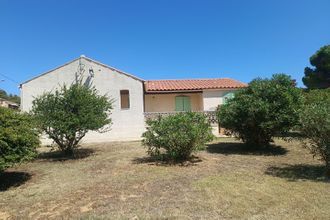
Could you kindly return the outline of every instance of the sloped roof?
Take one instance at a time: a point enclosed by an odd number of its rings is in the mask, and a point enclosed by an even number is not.
[[[100,65],[111,70],[127,76],[139,81],[143,82],[143,80],[133,75],[120,70],[102,63],[98,61],[94,60],[83,55],[81,55],[81,56],[73,60],[55,68],[41,74],[32,78],[21,83],[20,84],[20,85],[25,84],[33,80],[50,73],[60,68],[70,64],[80,59],[84,59],[90,62],[92,62],[96,64]]]
[[[144,82],[144,80],[140,78],[128,73],[113,67],[109,66],[98,61],[97,61],[85,56],[83,56],[83,58],[91,62],[93,62],[104,67],[112,70],[119,73],[127,76],[139,81]]]
[[[153,80],[145,81],[145,88],[146,92],[156,92],[177,91],[192,90],[215,89],[232,89],[248,87],[246,86],[248,85],[239,81],[228,78],[218,78],[216,79],[195,79],[173,80]]]
[[[133,75],[117,69],[82,55],[82,56],[62,65],[43,73],[24,82],[19,85],[21,85],[29,82],[44,75],[48,74],[55,70],[70,64],[80,59],[84,59],[90,62],[97,64],[114,71],[127,76],[144,83],[146,92],[160,92],[183,91],[200,91],[206,89],[231,89],[242,88],[248,85],[239,81],[228,78],[203,79],[196,79],[174,80],[149,80],[145,81]]]

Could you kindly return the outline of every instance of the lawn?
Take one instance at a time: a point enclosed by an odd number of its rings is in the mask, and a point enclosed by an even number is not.
[[[269,150],[257,153],[251,153],[244,151],[242,144],[230,138],[222,138],[209,145],[206,150],[195,154],[196,158],[189,162],[176,165],[167,165],[151,161],[146,157],[145,150],[139,142],[123,142],[86,145],[79,152],[80,159],[65,159],[54,153],[44,153],[35,161],[10,169],[0,177],[0,219],[13,218],[43,219],[48,218],[105,219],[234,219],[240,218],[257,219],[329,219],[330,213],[330,182],[322,177],[322,165],[296,142],[288,143],[280,140],[276,140],[276,145]]]

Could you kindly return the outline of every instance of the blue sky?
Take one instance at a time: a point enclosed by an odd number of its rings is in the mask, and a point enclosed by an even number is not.
[[[228,77],[247,82],[256,77],[268,77],[275,73],[287,73],[297,80],[299,86],[303,86],[301,80],[305,66],[309,65],[309,57],[322,46],[330,43],[330,0],[324,0],[218,0],[214,1],[200,0],[119,0],[115,1],[51,0],[0,0],[0,74],[4,74],[16,82],[21,82],[84,54],[89,57],[145,79],[213,78]],[[5,81],[0,83],[0,88],[12,93],[19,94],[18,84],[0,75]]]

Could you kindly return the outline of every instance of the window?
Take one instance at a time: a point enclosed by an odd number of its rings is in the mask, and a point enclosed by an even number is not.
[[[129,92],[129,90],[120,90],[120,95],[121,109],[129,109],[130,107]]]
[[[190,97],[186,96],[176,96],[175,99],[175,111],[191,111],[191,106]]]

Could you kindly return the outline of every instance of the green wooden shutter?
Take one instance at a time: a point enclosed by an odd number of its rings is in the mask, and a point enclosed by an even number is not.
[[[191,106],[190,97],[184,96],[176,96],[175,99],[175,111],[191,111]]]
[[[175,99],[175,111],[183,111],[184,108],[183,103],[183,97],[179,96],[176,96]]]
[[[184,111],[191,111],[191,106],[190,97],[183,97],[183,101]]]

